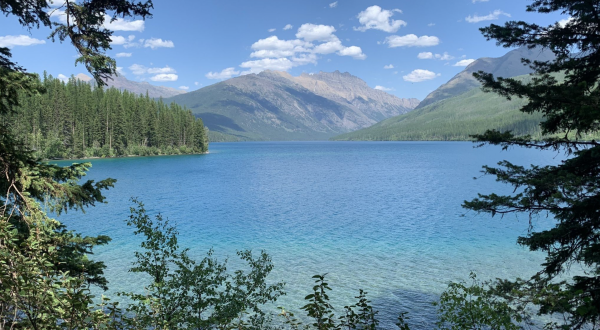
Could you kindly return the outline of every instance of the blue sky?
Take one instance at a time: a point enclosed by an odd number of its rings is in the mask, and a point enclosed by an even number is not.
[[[154,0],[153,18],[143,21],[117,21],[109,26],[114,32],[112,49],[108,55],[116,56],[118,67],[128,79],[192,91],[241,74],[256,73],[266,69],[285,70],[292,74],[339,71],[348,72],[365,80],[369,86],[385,90],[394,95],[421,99],[460,72],[469,61],[477,58],[503,56],[508,50],[495,45],[495,41],[486,41],[478,29],[491,23],[500,24],[509,20],[523,20],[540,24],[551,24],[567,17],[554,14],[525,13],[525,7],[531,0],[432,0],[322,1],[318,0],[290,1],[212,1]],[[31,72],[47,72],[55,76],[85,73],[84,67],[74,67],[75,52],[72,46],[48,40],[49,31],[45,29],[26,31],[11,17],[3,17],[0,23],[0,46],[12,47],[14,59]],[[58,10],[53,17],[57,20],[64,18]]]

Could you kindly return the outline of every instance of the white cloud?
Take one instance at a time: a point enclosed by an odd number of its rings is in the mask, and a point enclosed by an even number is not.
[[[338,1],[336,1],[334,2],[329,4],[330,9],[331,8],[333,8],[337,7],[338,3]]]
[[[328,54],[343,50],[345,48],[344,47],[339,39],[336,40],[332,41],[331,41],[317,45],[314,49],[313,52],[317,54]]]
[[[124,71],[123,67],[117,67],[116,69],[118,74],[121,75],[126,75],[126,73]]]
[[[473,59],[464,59],[454,64],[453,66],[462,67],[463,67],[467,66],[476,61]]]
[[[387,88],[383,86],[378,85],[373,89],[384,91],[391,91],[394,89],[392,88]]]
[[[301,26],[295,36],[309,42],[314,41],[330,41],[338,38],[332,34],[337,30],[332,26],[322,25],[318,25],[307,23]]]
[[[472,3],[483,2],[487,2],[490,0],[472,0]]]
[[[150,68],[138,64],[134,64],[129,67],[130,72],[131,71],[136,75],[141,76],[139,75],[150,74],[163,74],[176,73],[176,70],[168,66],[166,66],[163,68],[158,68],[154,67]]]
[[[294,66],[299,66],[309,64],[316,64],[317,62],[317,57],[315,54],[309,53],[311,54],[301,54],[292,58],[292,62],[294,63]]]
[[[434,56],[432,52],[422,52],[417,55],[418,59],[433,59]]]
[[[511,17],[511,15],[502,11],[503,10],[496,10],[494,11],[488,15],[484,16],[478,16],[476,13],[475,15],[466,17],[465,20],[470,23],[475,23],[483,21],[495,20],[499,19],[500,15],[505,15],[503,16]]]
[[[572,21],[573,21],[573,17],[568,17],[570,18],[563,19],[559,21],[558,22],[559,26],[563,28],[569,23]]]
[[[391,64],[387,65],[386,66],[385,64],[384,69],[392,69],[395,67]]]
[[[9,35],[5,36],[0,36],[0,47],[6,47],[11,48],[17,46],[28,46],[40,44],[45,44],[45,41],[34,38],[24,35],[12,36],[14,35]]]
[[[283,30],[289,30],[293,28],[294,27],[290,24],[286,24],[288,25],[284,26]]]
[[[435,54],[435,58],[444,61],[446,61],[454,59],[455,57],[450,55],[446,52],[442,53],[444,54]]]
[[[67,24],[67,19],[66,12],[62,10],[57,8],[58,9],[53,9],[50,13],[50,17],[53,18],[57,18],[59,22],[63,24]]]
[[[435,23],[430,23],[426,26],[431,27],[432,27],[436,25]]]
[[[190,87],[188,86],[180,86],[179,89],[185,90],[189,90]]]
[[[391,19],[395,12],[402,12],[398,9],[388,10],[383,10],[380,6],[374,5],[359,13],[357,17],[362,26],[356,28],[355,26],[354,30],[361,31],[363,32],[370,29],[375,29],[384,31],[390,33],[396,32],[401,26],[405,26],[408,24],[404,21],[400,20],[395,20]]]
[[[258,40],[251,47],[254,51],[251,55],[251,57],[266,58],[274,57],[276,58],[293,56],[296,52],[306,52],[314,45],[300,40],[281,40],[276,36],[272,36],[267,38]]]
[[[439,44],[439,38],[432,36],[428,36],[426,35],[419,37],[413,34],[409,34],[404,36],[398,36],[396,35],[387,37],[383,43],[387,43],[390,48],[401,47],[420,47],[435,46]]]
[[[199,82],[194,82],[194,85],[197,86],[199,85]]]
[[[277,30],[274,28],[272,28],[267,31],[269,32],[273,32]]]
[[[105,22],[103,26],[107,29],[114,31],[136,31],[140,32],[144,31],[145,26],[145,22],[142,20],[129,20],[117,18],[117,19],[111,22],[112,17],[108,15],[104,15]]]
[[[62,81],[65,82],[66,82],[70,79],[68,77],[63,74],[58,74],[57,78]]]
[[[440,75],[435,73],[428,70],[416,69],[407,75],[403,76],[404,81],[415,82],[420,82],[424,81],[431,80]]]
[[[136,37],[134,36],[136,35],[129,35],[127,38],[123,36],[114,35],[110,36],[111,40],[110,42],[111,46],[120,45],[124,46],[126,48],[134,46],[137,46],[137,44],[133,42]]]
[[[132,53],[126,53],[122,52],[124,53],[117,53],[115,56],[118,58],[127,57],[131,57],[132,55]]]
[[[228,79],[234,76],[240,75],[240,71],[236,71],[234,67],[230,67],[225,69],[220,72],[210,72],[205,75],[208,79],[216,79],[221,80]]]
[[[339,50],[338,55],[343,56],[350,56],[356,59],[364,60],[367,56],[363,53],[361,48],[357,46],[349,46],[351,47],[346,47],[340,51]]]
[[[295,66],[295,63],[286,58],[279,58],[275,59],[270,58],[266,58],[258,60],[244,62],[239,66],[246,69],[248,69],[240,74],[258,73],[262,71],[267,70],[286,71]]]
[[[176,71],[172,68],[168,66],[167,66],[163,68],[148,68],[147,71],[150,74],[161,74],[172,73],[176,73]]]
[[[163,40],[159,38],[152,38],[144,41],[144,47],[154,49],[164,47],[168,48],[172,48],[174,47],[174,43],[172,41],[168,40]]]
[[[161,82],[168,81],[177,81],[178,79],[178,75],[174,74],[159,74],[150,78],[150,80],[155,81],[163,81]]]

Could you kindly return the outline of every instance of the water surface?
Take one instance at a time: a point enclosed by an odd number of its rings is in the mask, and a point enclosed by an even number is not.
[[[60,217],[69,227],[90,235],[104,234],[114,239],[109,246],[98,249],[96,257],[108,265],[107,277],[113,292],[143,286],[145,282],[127,271],[140,240],[124,222],[129,213],[130,197],[135,196],[144,202],[151,213],[160,212],[176,223],[180,233],[180,245],[191,248],[191,254],[200,258],[211,247],[220,258],[230,257],[231,269],[236,267],[235,251],[243,249],[266,250],[272,257],[276,267],[270,279],[285,282],[287,294],[277,303],[297,312],[312,286],[312,274],[328,273],[335,305],[341,307],[352,301],[360,287],[366,290],[389,326],[399,311],[409,310],[412,321],[424,328],[434,320],[434,311],[430,304],[446,287],[449,281],[466,279],[472,270],[481,278],[531,276],[544,257],[516,245],[516,238],[527,233],[529,217],[507,216],[503,218],[469,212],[461,208],[462,201],[475,198],[478,192],[511,192],[510,188],[480,175],[481,165],[493,165],[505,158],[522,165],[558,163],[562,156],[555,153],[516,149],[503,152],[496,147],[474,148],[471,142],[268,142],[262,143],[212,143],[209,155],[149,157],[92,160],[93,167],[87,178],[98,179],[110,177],[118,180],[116,187],[106,193],[108,204],[89,209],[86,214],[72,213]],[[551,219],[533,219],[537,228],[549,227]]]

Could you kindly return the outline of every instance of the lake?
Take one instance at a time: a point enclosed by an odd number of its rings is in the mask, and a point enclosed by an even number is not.
[[[212,247],[220,260],[229,257],[231,270],[238,266],[235,252],[242,249],[265,250],[272,256],[275,267],[270,280],[286,282],[286,294],[276,305],[298,312],[313,283],[312,275],[327,273],[332,290],[333,304],[339,311],[357,295],[359,287],[365,290],[382,315],[384,327],[391,326],[400,311],[408,311],[412,323],[425,330],[435,319],[435,311],[431,304],[451,281],[467,280],[470,272],[476,272],[479,278],[531,276],[543,260],[543,254],[530,252],[516,244],[517,236],[527,234],[529,219],[527,215],[498,217],[466,211],[460,207],[462,202],[476,197],[477,193],[499,192],[510,193],[513,189],[496,182],[493,177],[481,177],[481,166],[507,159],[521,165],[558,163],[564,156],[558,153],[518,149],[503,151],[496,147],[474,148],[470,142],[258,142],[254,143],[212,143],[208,155],[148,157],[91,160],[93,167],[86,178],[97,179],[111,177],[118,180],[116,187],[105,193],[108,203],[87,210],[86,214],[71,212],[58,218],[70,227],[87,235],[105,234],[114,239],[108,246],[97,249],[95,258],[105,261],[108,267],[106,275],[112,289],[105,294],[113,296],[115,292],[143,286],[145,280],[127,272],[140,241],[123,221],[129,216],[130,197],[135,196],[145,203],[150,214],[161,213],[177,224],[181,246],[191,248],[190,254],[200,258]],[[552,219],[541,217],[532,219],[537,229],[552,225]]]

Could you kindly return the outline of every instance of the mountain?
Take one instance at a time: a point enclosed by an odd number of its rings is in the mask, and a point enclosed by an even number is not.
[[[172,101],[189,108],[204,120],[205,125],[212,131],[236,137],[243,140],[321,140],[339,134],[367,127],[387,118],[408,112],[416,107],[420,101],[413,99],[402,99],[379,90],[372,89],[362,80],[350,74],[337,71],[331,73],[305,74],[295,77],[285,72],[271,71],[264,71],[258,74],[250,74],[230,79],[195,91],[169,98],[166,102]]]
[[[499,58],[481,58],[475,61],[468,66],[461,72],[455,76],[449,81],[428,95],[419,105],[417,109],[451,97],[456,96],[475,88],[479,88],[482,85],[473,77],[473,73],[480,71],[491,73],[496,77],[512,77],[524,75],[534,72],[529,67],[522,64],[521,59],[524,58],[531,60],[543,61],[549,61],[555,58],[554,54],[550,51],[539,48],[529,49],[525,46],[511,51]]]
[[[430,94],[411,113],[390,118],[365,129],[336,136],[334,140],[470,140],[470,135],[482,133],[489,129],[496,129],[502,131],[511,130],[517,134],[529,134],[539,137],[540,131],[538,125],[542,118],[541,115],[531,115],[523,114],[519,110],[527,101],[522,99],[514,99],[510,101],[493,93],[484,93],[480,88],[481,84],[472,76],[473,72],[482,71],[491,73],[498,77],[511,77],[522,80],[529,80],[532,70],[521,63],[521,58],[540,61],[548,61],[554,59],[554,53],[537,49],[518,48],[499,58],[483,58],[476,60],[449,81]],[[563,79],[558,75],[556,79]]]
[[[129,80],[123,76],[113,76],[112,79],[105,79],[108,88],[113,87],[120,90],[126,90],[133,93],[145,95],[147,91],[150,98],[166,98],[186,93],[185,91],[180,90],[164,86],[158,86],[152,85],[146,82],[137,82]],[[82,73],[75,75],[75,78],[87,82],[92,81],[92,78]]]
[[[145,95],[147,91],[150,98],[167,98],[178,95],[187,93],[184,91],[173,88],[164,86],[156,86],[151,84],[147,82],[137,82],[129,80],[123,76],[113,76],[112,79],[107,79],[106,81],[108,88],[113,87],[120,90],[126,90],[133,93],[137,94],[141,94]]]
[[[519,110],[526,100],[516,98],[511,101],[494,93],[484,93],[480,88],[476,88],[459,95],[448,98],[415,110],[407,114],[387,119],[368,128],[336,136],[332,140],[386,141],[424,140],[459,141],[470,140],[470,135],[482,133],[489,129],[496,129],[502,131],[511,130],[517,134],[531,134],[537,137],[540,133],[539,123],[542,118],[540,114],[534,115],[523,114]],[[529,76],[521,76],[520,79],[529,79]]]

